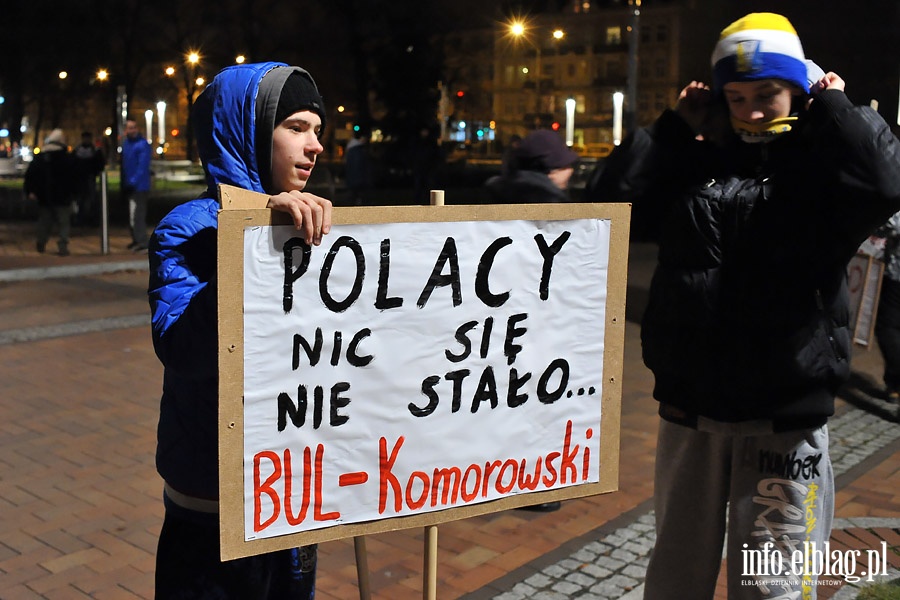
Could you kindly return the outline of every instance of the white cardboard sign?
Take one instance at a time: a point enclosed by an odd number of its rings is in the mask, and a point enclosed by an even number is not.
[[[257,226],[244,228],[243,269],[244,388],[244,537],[249,540],[485,502],[512,495],[598,482],[605,312],[610,240],[609,220],[581,219],[553,221],[489,221],[336,225],[320,247],[309,248],[291,226]]]
[[[265,209],[268,196],[221,185],[217,249],[219,364],[219,527],[223,561],[308,544],[447,522],[531,504],[610,492],[617,488],[622,367],[630,206],[626,204],[571,204],[334,208],[334,228],[319,247],[307,248],[285,214]]]

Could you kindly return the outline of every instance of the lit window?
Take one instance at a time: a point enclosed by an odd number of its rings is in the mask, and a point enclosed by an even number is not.
[[[611,27],[607,27],[606,32],[606,45],[621,45],[621,27],[617,26],[613,26]]]

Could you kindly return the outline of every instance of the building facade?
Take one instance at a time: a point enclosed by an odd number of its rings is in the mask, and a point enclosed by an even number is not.
[[[490,31],[462,32],[446,41],[447,72],[453,76],[447,88],[449,107],[441,116],[451,135],[474,144],[489,137],[501,142],[539,127],[566,130],[567,120],[566,100],[574,100],[573,145],[587,153],[607,153],[614,141],[614,92],[624,94],[625,123],[636,127],[648,124],[674,102],[682,86],[680,45],[683,8],[681,3],[662,3],[641,7],[624,1],[603,3],[602,7],[583,0],[572,3],[563,13],[533,15],[526,20],[499,23]],[[461,131],[459,121],[466,123]]]

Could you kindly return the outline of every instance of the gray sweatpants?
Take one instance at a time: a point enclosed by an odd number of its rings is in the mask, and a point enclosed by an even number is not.
[[[727,530],[727,572],[729,600],[814,600],[816,596],[815,570],[792,563],[805,549],[822,551],[831,531],[834,503],[833,473],[828,450],[827,427],[776,433],[764,422],[729,424],[702,420],[696,429],[660,420],[655,473],[656,545],[650,558],[645,585],[645,600],[713,600]]]

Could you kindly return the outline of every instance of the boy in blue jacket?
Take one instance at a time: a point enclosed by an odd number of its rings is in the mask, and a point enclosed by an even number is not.
[[[224,562],[219,560],[217,427],[218,403],[216,277],[217,184],[227,184],[270,195],[267,207],[288,213],[309,244],[318,245],[331,228],[331,201],[303,191],[323,147],[319,140],[325,125],[326,111],[313,79],[305,70],[278,63],[236,65],[220,72],[196,101],[193,117],[196,137],[208,187],[202,197],[178,206],[160,221],[151,238],[149,293],[154,348],[165,369],[158,430],[157,468],[164,481],[165,517],[158,546],[156,573],[156,599],[183,598],[310,600],[314,597],[316,558],[315,545]]]

